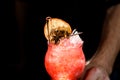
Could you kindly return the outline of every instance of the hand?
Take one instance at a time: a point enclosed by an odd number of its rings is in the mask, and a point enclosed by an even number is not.
[[[102,66],[91,63],[90,63],[88,64],[87,64],[85,69],[80,79],[78,80],[110,80],[109,77],[108,73],[106,71]]]

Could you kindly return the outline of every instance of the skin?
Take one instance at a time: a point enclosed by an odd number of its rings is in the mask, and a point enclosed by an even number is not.
[[[103,30],[100,43],[98,49],[97,48],[96,52],[92,58],[88,62],[86,65],[85,71],[84,72],[79,80],[110,80],[109,77],[109,76],[112,72],[112,69],[114,65],[115,60],[120,50],[120,4],[113,6],[112,7],[108,9],[106,18],[104,22],[103,29]]]

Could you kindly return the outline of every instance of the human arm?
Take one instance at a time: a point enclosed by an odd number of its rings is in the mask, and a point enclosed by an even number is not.
[[[108,10],[105,21],[104,22],[102,33],[101,40],[98,48],[96,52],[91,59],[90,61],[89,59],[89,63],[86,66],[85,72],[83,74],[81,78],[81,80],[83,80],[83,77],[86,80],[109,80],[109,76],[112,72],[112,69],[114,65],[115,60],[119,52],[120,48],[120,4],[113,6],[110,8]]]

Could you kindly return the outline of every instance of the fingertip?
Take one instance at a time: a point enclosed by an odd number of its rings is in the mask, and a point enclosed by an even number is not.
[[[95,68],[93,68],[90,70],[89,71],[86,75],[84,80],[97,80],[96,70],[98,69]]]

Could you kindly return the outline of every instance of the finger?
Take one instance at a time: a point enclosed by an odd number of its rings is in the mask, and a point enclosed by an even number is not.
[[[103,71],[99,68],[92,68],[88,73],[85,79],[86,80],[110,80],[108,75],[104,72],[101,72]]]
[[[85,80],[97,80],[98,79],[98,75],[97,68],[92,68],[87,74],[85,77]]]
[[[87,76],[91,74],[92,70],[95,70],[93,68],[87,69],[89,67],[86,67],[86,68],[79,79],[80,80],[85,80],[86,76]]]
[[[110,80],[110,79],[107,75],[104,80]]]

